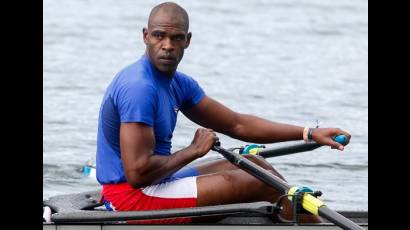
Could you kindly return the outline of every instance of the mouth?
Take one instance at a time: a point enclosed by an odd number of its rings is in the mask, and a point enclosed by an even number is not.
[[[168,65],[172,65],[176,63],[176,58],[168,56],[161,56],[163,57],[159,57],[159,61],[163,64]]]

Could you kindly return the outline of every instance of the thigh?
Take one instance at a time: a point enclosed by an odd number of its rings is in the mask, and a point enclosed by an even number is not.
[[[205,163],[195,166],[196,169],[199,175],[211,174],[214,173],[229,170],[233,170],[238,169],[237,167],[225,159],[217,159],[219,160],[214,160],[210,162]]]
[[[200,165],[195,166],[196,169],[199,175],[202,175],[214,173],[221,172],[229,170],[234,170],[239,169],[238,167],[232,164],[232,163],[225,159],[217,159],[219,160],[214,160],[210,162],[204,163]],[[284,177],[275,170],[263,157],[252,155],[243,155],[243,157],[249,160],[265,169],[272,171],[277,176],[286,181]]]
[[[266,185],[258,179],[244,171],[240,169],[235,169],[233,170],[225,171],[212,174],[202,175],[197,177],[197,186],[198,192],[197,201],[198,206],[202,206],[246,202],[265,201],[269,201],[271,202],[276,201],[280,194],[274,189]]]
[[[196,167],[189,166],[185,166],[173,174],[163,179],[159,182],[157,183],[162,183],[169,182],[177,180],[188,177],[194,177],[200,175]]]

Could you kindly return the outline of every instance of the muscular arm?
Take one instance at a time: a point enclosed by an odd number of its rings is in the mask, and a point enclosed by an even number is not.
[[[153,152],[155,144],[155,139],[153,129],[152,127],[139,123],[122,123],[120,129],[120,140],[121,156],[127,180],[134,188],[147,186],[162,179],[176,171],[196,158],[194,154],[192,154],[193,149],[184,149],[174,154],[167,156],[153,155]]]
[[[122,123],[120,129],[120,142],[121,156],[127,180],[132,187],[137,188],[147,186],[159,181],[169,175],[175,172],[184,166],[207,152],[214,142],[213,138],[213,134],[204,130],[200,130],[196,133],[193,141],[189,146],[168,156],[153,155],[155,143],[155,138],[153,128],[141,123]]]
[[[303,139],[303,127],[279,123],[270,121],[251,115],[236,113],[218,102],[206,96],[199,104],[187,110],[183,111],[186,116],[193,121],[202,126],[207,127],[235,138],[243,141],[261,143],[270,143],[282,141],[297,140]]]
[[[270,121],[251,115],[238,113],[233,111],[216,101],[206,96],[199,104],[189,109],[183,111],[186,116],[193,121],[202,126],[207,127],[230,136],[237,139],[248,142],[263,143],[271,143],[284,141],[299,140],[303,139],[303,127]],[[313,140],[320,144],[327,145],[340,150],[343,150],[343,146],[331,138],[339,134],[343,134],[347,136],[350,141],[351,134],[337,128],[319,128],[313,134]]]

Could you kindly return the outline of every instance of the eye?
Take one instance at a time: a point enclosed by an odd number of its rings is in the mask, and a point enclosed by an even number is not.
[[[178,35],[174,37],[174,40],[177,41],[181,41],[185,40],[185,36],[183,35]]]
[[[155,32],[151,35],[154,37],[158,39],[162,39],[163,38],[163,34],[159,32]]]

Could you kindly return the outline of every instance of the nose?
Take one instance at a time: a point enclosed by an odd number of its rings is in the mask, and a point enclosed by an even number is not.
[[[174,50],[174,46],[170,38],[166,38],[163,40],[162,49],[162,50],[168,52],[172,52]]]

